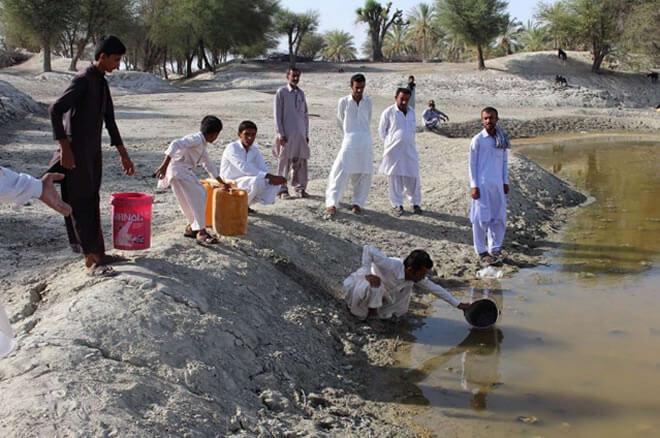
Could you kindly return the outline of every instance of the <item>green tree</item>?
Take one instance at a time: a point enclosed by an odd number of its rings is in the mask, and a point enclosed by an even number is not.
[[[324,59],[335,62],[340,62],[355,59],[356,55],[356,51],[353,40],[353,36],[349,33],[341,30],[334,30],[326,33],[323,38],[325,43],[323,51],[323,55]]]
[[[319,15],[317,11],[308,11],[304,13],[296,13],[282,8],[275,16],[275,28],[278,32],[287,36],[289,52],[289,58],[290,66],[294,67],[296,63],[296,58],[299,51],[302,40],[307,33],[313,32],[318,28],[319,20]]]
[[[575,31],[578,25],[576,18],[570,11],[567,0],[560,0],[550,4],[540,2],[537,6],[537,10],[535,17],[538,21],[552,37],[555,49],[563,47],[569,47],[575,41]]]
[[[622,37],[621,46],[624,52],[630,54],[638,54],[643,55],[646,59],[643,66],[648,68],[660,66],[660,28],[657,23],[660,23],[660,5],[656,2],[648,2],[648,3],[637,6],[626,19]]]
[[[389,60],[400,58],[409,53],[411,49],[408,44],[408,39],[406,26],[402,24],[393,25],[385,38],[382,49],[384,56]]]
[[[547,46],[551,38],[546,27],[540,26],[539,24],[529,20],[527,24],[523,28],[520,38],[524,51],[539,51],[547,49]]]
[[[370,46],[372,54],[372,61],[383,61],[383,53],[382,48],[384,40],[391,26],[395,24],[403,24],[402,16],[404,11],[398,9],[392,12],[392,3],[388,2],[384,7],[378,2],[374,0],[366,0],[364,6],[356,10],[357,21],[366,23],[368,26],[368,31]]]
[[[319,56],[323,49],[325,44],[324,36],[321,35],[315,32],[311,32],[304,36],[301,43],[299,51],[299,56],[308,58],[315,59]]]
[[[514,19],[509,20],[506,26],[500,35],[497,36],[494,47],[502,49],[507,55],[510,55],[521,46],[520,37],[524,30],[521,22],[514,18]]]
[[[435,8],[427,3],[420,3],[408,12],[408,19],[409,25],[407,34],[412,46],[415,47],[417,53],[424,59],[429,59],[436,55],[439,47],[439,42],[442,36],[442,33],[437,25],[437,20]]]
[[[21,36],[19,43],[25,42],[24,38],[38,45],[43,50],[43,72],[51,71],[51,53],[52,47],[56,42],[59,35],[67,25],[68,16],[66,11],[76,8],[76,2],[72,0],[2,0],[2,17],[8,36]]]
[[[478,65],[479,70],[485,69],[483,49],[487,45],[503,31],[509,21],[509,16],[505,11],[508,2],[501,0],[437,0],[437,8],[439,15],[440,23],[454,34],[459,35],[468,43],[477,47]]]

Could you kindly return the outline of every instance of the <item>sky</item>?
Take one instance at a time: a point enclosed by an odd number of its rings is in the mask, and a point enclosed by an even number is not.
[[[311,9],[319,11],[320,15],[320,24],[319,31],[322,33],[329,30],[344,30],[353,34],[356,48],[360,49],[366,38],[366,24],[355,24],[355,10],[364,4],[364,0],[279,0],[282,6],[299,13]],[[509,0],[508,13],[525,24],[528,19],[532,19],[537,2],[533,0]],[[421,2],[432,4],[434,0],[391,0],[393,4],[393,9],[402,9],[405,13]],[[288,50],[285,41],[281,39],[279,50],[284,52]],[[381,4],[385,4],[389,0],[381,0]]]

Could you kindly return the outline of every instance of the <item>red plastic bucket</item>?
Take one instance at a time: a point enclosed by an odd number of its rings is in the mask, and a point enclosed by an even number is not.
[[[126,250],[141,250],[150,248],[152,210],[153,196],[143,193],[136,193],[128,192],[126,193],[115,193],[111,195],[113,239],[113,245],[115,249]]]

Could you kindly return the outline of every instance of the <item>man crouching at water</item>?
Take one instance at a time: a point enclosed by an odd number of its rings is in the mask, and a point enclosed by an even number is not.
[[[361,319],[372,317],[387,319],[393,316],[402,316],[408,311],[413,285],[417,285],[447,302],[458,309],[464,310],[470,305],[462,303],[454,297],[445,289],[426,278],[429,271],[434,265],[428,253],[422,250],[414,250],[403,260],[398,258],[388,257],[376,248],[366,245],[363,249],[361,268],[356,271],[343,281],[343,289],[346,302],[352,314]]]

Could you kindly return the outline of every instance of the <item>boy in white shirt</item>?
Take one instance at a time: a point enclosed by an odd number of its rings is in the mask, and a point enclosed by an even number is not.
[[[273,204],[282,184],[286,184],[286,178],[268,173],[268,167],[258,145],[255,141],[257,133],[257,126],[254,122],[247,120],[240,123],[238,130],[239,139],[227,145],[223,154],[220,169],[220,175],[223,180],[234,182],[238,188],[246,190],[248,194],[248,206],[256,202],[264,204]],[[248,212],[252,212],[251,207]]]
[[[166,156],[159,168],[155,172],[155,176],[159,179],[158,188],[165,188],[171,185],[180,207],[188,222],[184,236],[196,239],[198,243],[215,244],[219,242],[217,238],[210,235],[205,229],[206,221],[206,191],[193,171],[196,166],[201,164],[211,177],[217,179],[221,184],[225,184],[220,177],[217,167],[209,158],[206,145],[215,142],[223,127],[220,119],[214,116],[205,116],[201,123],[200,132],[188,135],[172,142],[165,152]]]

